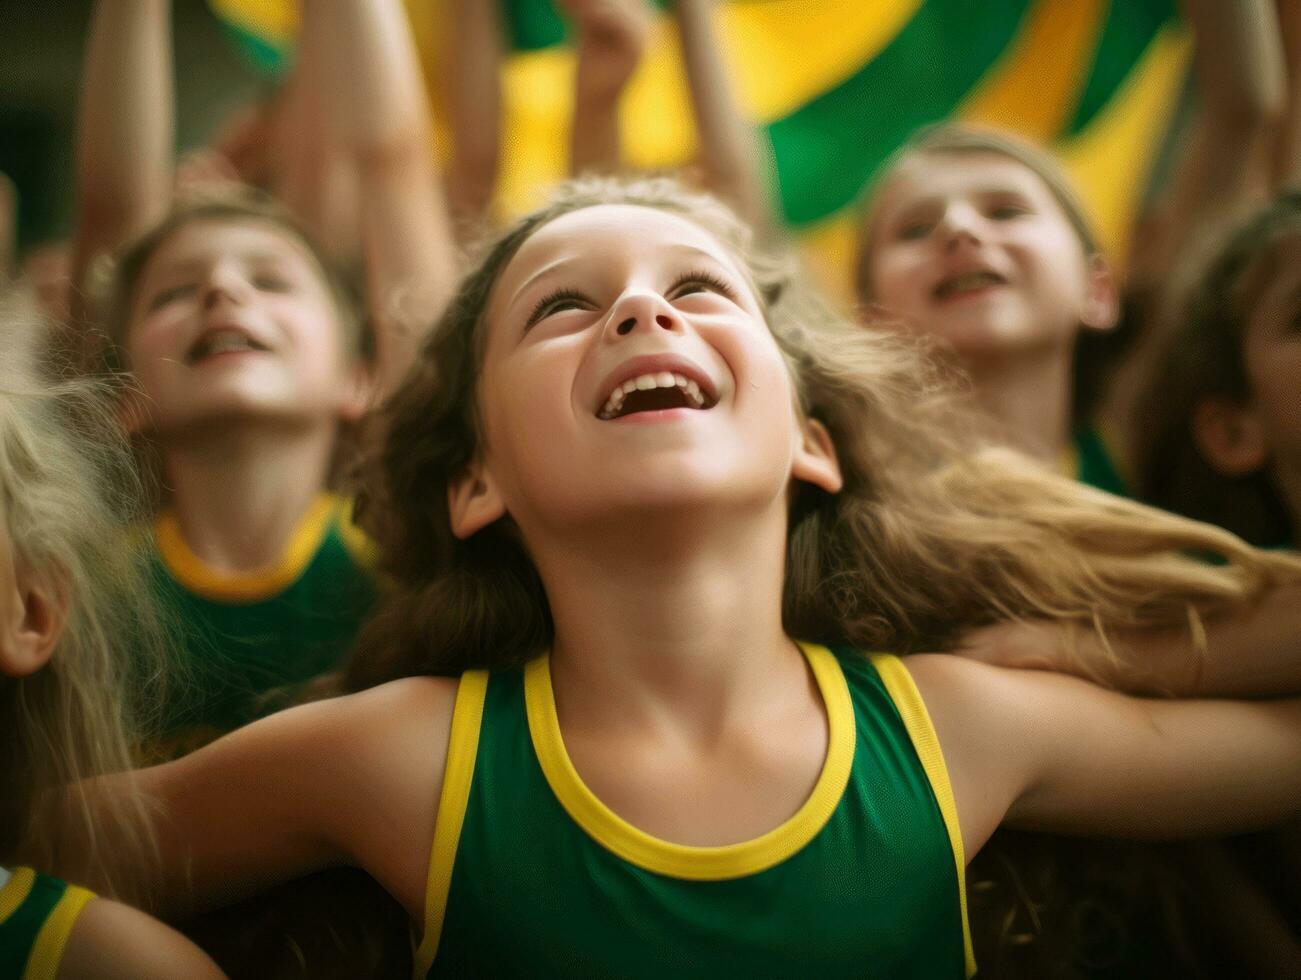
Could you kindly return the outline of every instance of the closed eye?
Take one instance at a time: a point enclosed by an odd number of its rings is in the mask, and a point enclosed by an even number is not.
[[[716,274],[703,270],[689,273],[676,280],[669,290],[667,296],[672,300],[703,292],[714,292],[734,302],[736,298],[733,287]]]
[[[899,226],[895,234],[896,239],[904,241],[918,240],[926,236],[932,228],[932,222],[917,220],[904,223]]]
[[[252,278],[253,285],[259,290],[273,292],[287,292],[292,288],[292,284],[287,277],[272,273],[259,273]]]
[[[190,282],[179,284],[160,290],[154,294],[147,307],[151,311],[156,310],[193,292],[196,284]]]
[[[545,318],[560,312],[575,309],[591,309],[595,306],[587,297],[571,289],[561,289],[545,295],[534,308],[524,324],[526,330]]]
[[[994,206],[989,209],[988,214],[991,219],[998,221],[1003,221],[1012,220],[1030,213],[1029,209],[1023,206],[1014,204],[1000,204]]]

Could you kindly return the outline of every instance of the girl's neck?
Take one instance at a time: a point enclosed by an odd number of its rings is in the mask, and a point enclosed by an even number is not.
[[[314,499],[326,484],[337,435],[337,424],[331,420],[315,426],[283,426],[260,423],[234,423],[199,433],[189,432],[183,439],[165,440],[162,449],[172,506],[186,543],[198,558],[218,571],[249,572],[268,567],[280,559],[287,541]]]
[[[686,738],[714,742],[740,716],[769,708],[784,696],[807,696],[809,683],[803,658],[783,630],[781,608],[786,529],[785,502],[778,499],[759,520],[732,522],[715,515],[701,515],[669,525],[651,520],[625,520],[584,535],[558,535],[535,552],[557,630],[551,668],[558,706],[566,725],[671,729]]]
[[[976,398],[992,416],[1015,447],[1051,465],[1057,466],[1071,445],[1072,350],[1037,351],[1026,355],[964,359],[964,367],[973,380]]]

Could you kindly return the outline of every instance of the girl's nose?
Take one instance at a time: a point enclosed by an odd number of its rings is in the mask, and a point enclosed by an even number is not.
[[[626,294],[618,300],[609,321],[614,334],[619,337],[628,336],[640,330],[656,330],[679,331],[682,325],[677,313],[655,292],[638,292]]]
[[[952,248],[959,242],[977,243],[981,242],[981,230],[979,217],[969,207],[953,206],[945,210],[941,223],[945,244]]]
[[[203,287],[203,305],[205,309],[211,309],[224,299],[230,301],[239,301],[243,299],[247,284],[243,276],[235,269],[224,263],[219,263],[210,270]]]

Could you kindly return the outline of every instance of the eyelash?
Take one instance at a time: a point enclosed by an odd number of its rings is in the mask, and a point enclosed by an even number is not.
[[[735,300],[734,292],[731,286],[720,277],[708,271],[700,270],[679,277],[667,291],[670,296],[686,285],[697,284],[709,287],[730,300]],[[545,316],[553,305],[562,301],[591,302],[587,298],[573,289],[563,288],[549,293],[539,300],[526,320],[526,329],[532,326]]]

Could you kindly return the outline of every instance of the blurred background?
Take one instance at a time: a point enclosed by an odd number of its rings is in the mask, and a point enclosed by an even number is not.
[[[852,213],[879,165],[918,124],[958,117],[1004,125],[1055,147],[1076,179],[1116,262],[1123,261],[1136,208],[1162,171],[1161,162],[1184,90],[1192,43],[1168,0],[765,0],[721,0],[716,11],[716,35],[741,108],[772,146],[781,212],[814,256],[833,291],[847,297],[853,241]],[[73,123],[81,61],[91,5],[89,0],[9,0],[0,6],[0,169],[18,185],[20,251],[68,235],[71,216]],[[180,0],[173,6],[179,151],[210,142],[233,113],[275,90],[292,64],[297,21],[296,0]],[[544,187],[564,175],[574,56],[566,23],[550,0],[479,0],[499,4],[502,39],[502,162],[494,208],[500,216],[513,214],[538,202]],[[637,168],[675,167],[692,159],[695,135],[673,20],[657,7],[643,58],[623,102],[624,159]],[[437,118],[450,79],[443,50],[448,0],[406,0]]]

